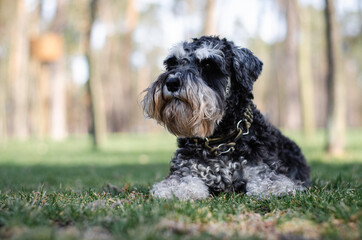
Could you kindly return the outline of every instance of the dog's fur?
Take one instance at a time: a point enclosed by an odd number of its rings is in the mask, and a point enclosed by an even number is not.
[[[295,143],[284,136],[264,118],[252,102],[253,96],[252,92],[253,84],[262,71],[262,63],[249,49],[236,47],[233,42],[215,37],[208,37],[204,36],[191,42],[183,42],[173,47],[164,62],[166,70],[147,90],[142,103],[146,116],[154,119],[178,137],[178,144],[179,148],[171,161],[170,174],[162,181],[154,185],[150,191],[153,196],[162,198],[197,199],[207,198],[210,193],[215,193],[235,191],[263,197],[291,193],[301,190],[310,185],[309,174],[309,169],[299,147]],[[216,146],[209,146],[208,139],[216,139]],[[241,135],[233,136],[240,130]],[[225,141],[218,147],[219,141]]]

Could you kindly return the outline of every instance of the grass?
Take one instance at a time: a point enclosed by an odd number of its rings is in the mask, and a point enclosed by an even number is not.
[[[323,153],[323,134],[319,133],[314,138],[306,140],[298,133],[288,133],[302,148],[312,168],[313,187],[307,191],[296,195],[262,200],[238,194],[224,194],[201,201],[194,202],[173,200],[159,200],[151,198],[148,194],[151,184],[162,179],[168,172],[168,162],[176,147],[175,138],[169,135],[123,135],[111,136],[103,151],[94,151],[89,148],[90,141],[86,138],[73,138],[59,143],[35,140],[26,142],[10,141],[0,146],[0,239],[201,239],[335,239],[361,239],[362,224],[362,190],[361,186],[362,174],[362,130],[349,131],[346,155],[338,159],[330,158]]]

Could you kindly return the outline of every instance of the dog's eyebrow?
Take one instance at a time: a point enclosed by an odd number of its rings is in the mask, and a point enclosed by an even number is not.
[[[170,58],[174,56],[175,57],[180,59],[186,56],[187,54],[184,48],[184,42],[181,42],[177,44],[172,47],[169,51],[169,57],[166,58]]]
[[[220,60],[224,58],[224,53],[219,49],[217,49],[217,46],[213,46],[205,44],[199,48],[195,50],[195,54],[194,52],[196,58],[201,61],[201,60],[211,58],[215,58],[219,60]]]

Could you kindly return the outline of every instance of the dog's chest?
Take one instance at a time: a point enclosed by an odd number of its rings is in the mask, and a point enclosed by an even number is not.
[[[171,169],[175,173],[180,172],[181,175],[188,174],[198,177],[205,182],[206,185],[214,192],[222,192],[239,191],[243,182],[242,180],[243,176],[242,171],[242,167],[244,159],[242,157],[235,159],[227,155],[223,156],[216,156],[210,155],[206,158],[197,158],[185,159],[180,154],[171,161],[172,166]]]

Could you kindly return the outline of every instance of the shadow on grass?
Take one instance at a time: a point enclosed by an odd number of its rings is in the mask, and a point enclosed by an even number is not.
[[[308,164],[310,164],[312,177],[316,178],[315,177],[328,180],[329,179],[333,179],[338,176],[342,176],[343,178],[350,179],[350,178],[357,179],[361,180],[362,176],[362,163],[357,162],[347,163],[336,163],[316,162],[312,162]]]
[[[358,162],[354,163],[335,163],[315,162],[310,163],[312,171],[311,170],[312,186],[321,189],[338,190],[342,190],[342,189],[347,191],[352,190],[356,190],[361,189],[362,177],[362,164]]]
[[[162,179],[168,172],[169,167],[168,164],[126,164],[106,166],[94,165],[74,165],[70,166],[58,165],[38,165],[26,166],[6,164],[7,165],[0,165],[0,190],[4,192],[9,191],[29,191],[38,190],[41,188],[47,191],[60,191],[69,188],[78,191],[86,190],[92,188],[96,190],[100,190],[108,183],[122,187],[128,183],[133,187],[138,186],[147,187],[151,184]]]
[[[35,165],[27,166],[7,164],[0,165],[0,189],[2,192],[13,191],[28,191],[39,190],[41,187],[47,191],[60,191],[69,188],[78,191],[90,189],[101,190],[107,182],[121,187],[128,183],[133,187],[148,188],[151,184],[164,178],[168,173],[169,167],[167,163],[160,163],[158,164],[122,164],[105,166],[88,164],[82,164],[69,166],[59,165]],[[314,162],[310,163],[312,171],[312,176],[313,182],[316,187],[323,187],[325,184],[335,180],[349,182],[350,186],[359,187],[362,179],[362,163],[336,163]]]

